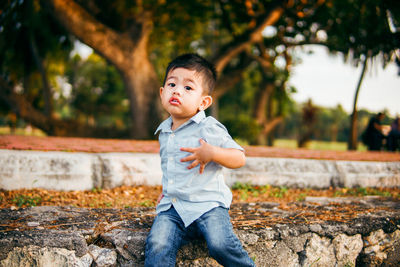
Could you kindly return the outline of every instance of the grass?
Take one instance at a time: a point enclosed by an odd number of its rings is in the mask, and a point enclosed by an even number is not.
[[[366,188],[362,187],[356,188],[331,188],[324,190],[314,190],[309,188],[301,189],[288,188],[284,186],[279,187],[267,185],[259,186],[246,183],[236,182],[232,187],[234,195],[238,195],[240,201],[277,201],[279,202],[284,200],[291,201],[305,201],[307,196],[345,197],[354,197],[375,196],[386,197],[400,200],[400,194],[397,189],[383,188]]]
[[[311,140],[313,141],[308,142],[306,146],[306,148],[314,150],[324,150],[343,151],[347,151],[347,143],[345,142],[322,141]],[[287,148],[294,149],[298,148],[297,144],[297,140],[291,139],[275,139],[273,148],[274,147],[281,148]],[[235,141],[242,146],[246,146],[250,144],[245,140],[241,139],[236,139],[235,137]],[[359,141],[358,146],[358,151],[367,151],[367,147]]]
[[[46,134],[44,132],[37,128],[16,128],[14,132],[11,131],[10,127],[0,127],[0,135],[15,135],[34,136],[46,136]]]
[[[358,188],[345,188],[337,189],[334,194],[335,197],[348,196],[354,196],[358,197],[367,196],[377,196],[388,197],[392,197],[392,193],[382,190],[378,190],[374,188],[368,188],[360,187]]]
[[[340,142],[322,141],[318,141],[312,140],[307,144],[306,148],[316,150],[326,150],[343,151],[347,151],[347,143],[345,142]],[[274,143],[274,147],[289,148],[297,148],[297,142],[296,140],[286,139],[276,139]],[[367,149],[365,145],[359,142],[358,147],[358,151],[366,151]]]
[[[261,195],[268,195],[269,197],[278,198],[282,199],[283,198],[287,196],[288,192],[288,188],[283,186],[279,187],[273,187],[269,185],[259,186],[254,186],[247,183],[243,183],[237,182],[232,186],[232,190],[235,190],[239,192],[240,198],[242,201],[246,201],[250,196],[253,197],[257,198]]]

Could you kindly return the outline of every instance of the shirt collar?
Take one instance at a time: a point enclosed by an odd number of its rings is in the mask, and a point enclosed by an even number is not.
[[[173,132],[171,128],[172,122],[172,117],[169,117],[169,118],[162,122],[157,129],[154,134],[157,134],[159,131],[164,132]],[[198,124],[203,120],[206,116],[204,111],[200,111],[197,113],[191,118],[186,122],[180,126],[177,130],[185,126],[191,122],[192,121]]]

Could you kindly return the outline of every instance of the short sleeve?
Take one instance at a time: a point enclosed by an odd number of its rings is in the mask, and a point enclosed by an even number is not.
[[[204,140],[208,143],[212,145],[217,146],[224,148],[232,148],[244,151],[244,149],[233,140],[225,126],[212,117],[208,117],[201,123],[205,123],[204,124],[201,130],[201,135]]]

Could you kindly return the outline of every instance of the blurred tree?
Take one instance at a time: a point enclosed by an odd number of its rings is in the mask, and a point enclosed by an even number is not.
[[[311,32],[302,28],[294,28],[292,22],[299,20],[310,20],[324,1],[293,1],[281,2],[280,5],[270,5],[273,3],[259,2],[263,5],[260,7],[253,1],[246,1],[247,15],[249,18],[241,28],[251,28],[251,24],[255,24],[256,19],[251,19],[254,14],[262,14],[266,18],[263,31],[253,31],[250,38],[239,38],[239,40],[249,40],[238,46],[237,45],[236,50],[243,49],[250,60],[249,62],[256,61],[259,66],[258,70],[262,77],[255,86],[258,88],[253,97],[252,116],[258,125],[258,134],[255,143],[272,145],[273,141],[273,134],[271,134],[276,127],[283,119],[287,109],[285,105],[290,102],[288,95],[295,90],[287,85],[292,63],[290,48],[297,45],[302,45],[305,38],[296,38],[300,35],[306,35],[309,39],[313,38],[316,39],[316,32]],[[225,78],[230,78],[233,80],[242,78],[236,73],[233,75],[228,75],[226,70],[222,75],[224,89],[216,92],[217,99],[230,88],[226,86]],[[229,32],[233,32],[233,25],[237,25],[231,21],[234,15],[224,11],[225,16],[223,22],[230,21],[224,25]],[[266,26],[276,32],[269,36],[263,35]],[[236,60],[230,62],[242,62],[243,55],[239,53],[240,57],[232,57]],[[232,5],[231,1],[224,1],[225,9],[223,5],[222,10],[229,10],[225,6]],[[302,12],[307,9],[306,13]],[[243,20],[239,21],[243,24]]]
[[[65,31],[56,24],[47,24],[48,18],[46,14],[42,12],[38,2],[33,0],[27,0],[25,1],[5,1],[1,3],[0,26],[0,68],[1,72],[0,83],[0,96],[8,111],[16,114],[26,120],[31,122],[38,127],[42,128],[50,134],[55,134],[56,130],[52,122],[55,118],[53,112],[52,90],[47,69],[49,64],[63,61],[67,56],[72,46],[67,36]]]
[[[125,98],[120,90],[106,92],[110,81],[119,83],[114,78],[100,79],[91,72],[111,73],[108,66],[98,62],[77,63],[76,67],[90,79],[87,84],[75,82],[80,74],[69,69],[66,78],[72,86],[73,96],[69,99],[58,98],[55,102],[54,92],[47,93],[54,104],[70,103],[71,108],[63,110],[62,117],[71,121],[74,116],[82,123],[81,117],[85,118],[83,127],[75,127],[81,129],[108,125],[103,115],[95,115],[103,109],[95,107],[109,97],[109,106],[117,104],[128,98],[130,121],[116,109],[110,109],[104,113],[115,114],[122,119],[124,125],[130,126],[130,134],[136,138],[148,138],[160,120],[161,111],[157,95],[166,65],[170,59],[184,52],[196,52],[210,59],[215,63],[220,77],[213,96],[214,102],[212,113],[226,119],[230,109],[222,106],[231,104],[221,98],[230,99],[232,103],[240,102],[243,106],[237,106],[238,121],[253,128],[244,135],[254,143],[272,143],[273,131],[286,115],[291,103],[290,94],[296,90],[287,84],[291,71],[291,66],[298,63],[292,59],[291,51],[293,47],[316,43],[326,45],[333,51],[340,51],[348,41],[349,37],[341,32],[346,16],[354,17],[352,6],[360,1],[304,0],[284,1],[271,0],[259,1],[248,0],[206,1],[151,0],[145,1],[55,0],[48,1],[32,0],[35,12],[45,17],[38,25],[57,26],[62,34],[54,34],[54,40],[71,43],[69,35],[54,20],[60,23],[71,34],[92,48],[110,64],[114,66],[122,78],[125,90]],[[19,7],[25,5],[25,1],[7,1],[1,18],[23,17]],[[26,100],[23,104],[34,103],[28,114],[35,114],[35,107],[45,111],[44,94],[35,92],[35,101]],[[20,28],[12,26],[19,24],[6,23],[0,38],[5,38],[4,33],[10,31],[20,34]],[[43,62],[49,64],[48,51],[58,51],[40,46],[38,50]],[[14,83],[6,89],[13,92],[19,83]],[[250,102],[237,101],[238,96],[245,96]],[[41,70],[39,64],[31,64],[35,70]],[[71,130],[70,134],[83,135],[82,131],[78,133]],[[19,96],[29,97],[24,90]],[[47,122],[42,115],[41,125]],[[112,99],[112,92],[120,100]],[[84,105],[83,99],[88,99],[88,105]],[[258,136],[253,138],[248,137],[250,133]],[[8,60],[4,66],[13,64]],[[49,66],[44,65],[44,70],[49,70]],[[219,101],[222,107],[218,113]],[[66,55],[71,50],[65,50]]]
[[[160,26],[168,25],[172,28],[178,26],[180,32],[189,25],[196,25],[196,21],[207,20],[210,16],[208,11],[220,8],[220,13],[222,17],[227,14],[225,9],[234,7],[233,11],[234,17],[227,18],[227,26],[235,31],[230,32],[229,41],[218,45],[211,57],[216,66],[217,71],[221,73],[229,62],[240,53],[249,48],[250,44],[260,39],[262,30],[267,26],[272,24],[279,18],[283,11],[280,1],[269,1],[257,5],[251,1],[241,3],[233,1],[226,5],[221,1],[218,6],[211,1],[191,1],[185,2],[169,1],[149,1],[145,3],[141,1],[130,2],[118,1],[111,3],[100,1],[80,1],[52,0],[50,5],[54,15],[69,31],[112,63],[120,72],[130,99],[131,113],[134,120],[132,134],[137,138],[145,138],[154,128],[154,124],[158,121],[156,116],[150,116],[150,112],[155,108],[154,100],[159,85],[154,67],[150,61],[149,42],[155,23],[163,22]],[[196,27],[190,27],[190,33],[195,34]],[[260,8],[262,12],[255,13],[253,8]],[[240,16],[243,9],[246,16]],[[169,30],[159,32],[172,33]],[[166,40],[162,36],[159,40]],[[174,16],[168,15],[174,12]],[[243,8],[236,9],[239,6]]]
[[[333,142],[342,141],[342,142],[347,140],[347,135],[345,136],[341,133],[348,132],[348,127],[349,123],[348,119],[348,115],[345,111],[341,105],[339,105],[333,108],[328,108],[318,107],[318,111],[316,121],[315,130],[315,134],[314,139],[318,140],[331,141]]]
[[[287,38],[286,44],[297,46],[301,44],[319,44],[327,46],[332,53],[341,52],[344,56],[345,60],[349,60],[355,65],[362,64],[363,66],[359,81],[356,90],[349,139],[349,149],[356,149],[357,131],[356,123],[357,119],[357,99],[368,61],[372,63],[372,59],[379,58],[382,62],[384,68],[389,62],[396,61],[400,68],[400,34],[399,30],[400,12],[400,5],[398,1],[392,0],[387,0],[378,2],[371,0],[357,0],[353,1],[345,0],[316,1],[322,3],[314,8],[307,7],[301,10],[294,7],[289,12],[285,12],[285,15],[291,12],[297,12],[298,20],[293,16],[285,17],[287,24],[292,26],[287,31],[292,33],[292,38]],[[314,1],[304,1],[312,3]]]
[[[60,111],[64,118],[76,118],[82,123],[93,127],[112,128],[117,132],[112,137],[128,137],[129,133],[126,126],[130,124],[129,115],[129,101],[126,96],[123,84],[116,69],[105,62],[105,60],[96,54],[92,54],[86,60],[82,60],[79,55],[75,55],[71,60],[67,62],[65,73],[66,81],[61,81],[60,86],[65,88],[60,90],[58,99],[64,103],[59,103]],[[65,90],[67,86],[67,92],[63,93]]]
[[[400,2],[393,0],[378,1],[370,0],[359,0],[355,1],[341,0],[329,1],[321,15],[327,15],[323,20],[318,20],[321,29],[324,29],[327,35],[326,45],[330,51],[343,53],[344,57],[349,60],[355,65],[362,65],[362,71],[356,89],[351,119],[348,149],[352,150],[357,149],[357,103],[358,95],[367,66],[368,62],[372,63],[372,59],[380,59],[384,67],[390,62],[400,59],[400,35],[398,22],[400,21]]]
[[[67,30],[98,53],[103,56],[117,68],[121,75],[130,101],[130,111],[133,121],[131,131],[131,136],[137,138],[145,138],[149,136],[150,130],[157,121],[157,116],[151,116],[150,112],[154,106],[154,101],[158,86],[158,80],[153,66],[149,59],[148,43],[153,27],[152,14],[144,5],[151,5],[153,1],[145,4],[141,1],[132,2],[122,1],[109,2],[99,1],[81,1],[53,0],[48,2],[53,15]]]

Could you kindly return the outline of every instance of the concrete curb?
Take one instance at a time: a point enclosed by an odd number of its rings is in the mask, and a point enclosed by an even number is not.
[[[125,185],[160,185],[162,175],[159,155],[150,153],[95,153],[73,152],[56,152],[9,150],[2,149],[0,153],[0,188],[7,190],[38,188],[69,191],[76,190],[89,190],[96,187],[109,188]],[[224,169],[225,178],[228,185],[232,185],[236,182],[247,183],[258,185],[265,185],[307,188],[350,187],[400,187],[400,162],[344,161],[283,158],[247,157],[246,166],[236,170]]]

